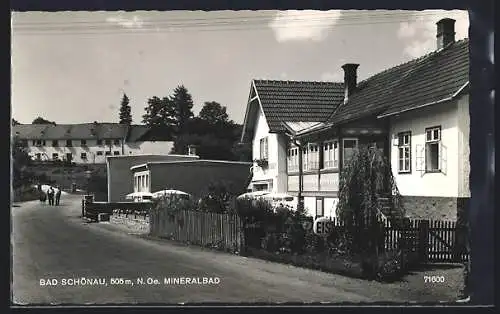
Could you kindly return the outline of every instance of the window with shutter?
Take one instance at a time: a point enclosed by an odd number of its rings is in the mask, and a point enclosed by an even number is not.
[[[440,145],[441,147],[441,127],[432,127],[434,128],[429,128],[425,130],[426,134],[425,155],[425,172],[439,172],[441,169],[441,153],[440,155],[441,150]]]
[[[411,173],[411,132],[403,132],[398,134],[398,173]]]

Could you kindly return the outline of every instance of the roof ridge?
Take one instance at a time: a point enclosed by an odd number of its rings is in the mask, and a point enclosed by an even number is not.
[[[253,79],[254,82],[265,82],[278,83],[276,82],[283,83],[307,83],[316,84],[314,83],[323,84],[337,84],[341,85],[345,83],[341,82],[327,81],[305,80],[284,80],[264,79]]]

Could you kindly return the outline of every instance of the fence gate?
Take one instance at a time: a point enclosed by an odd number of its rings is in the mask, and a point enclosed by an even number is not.
[[[408,253],[415,253],[418,257],[418,262],[423,263],[429,262],[434,263],[448,263],[465,262],[468,258],[468,253],[465,245],[467,236],[465,227],[457,226],[457,223],[453,221],[423,220],[409,219],[405,225],[399,228],[388,226],[386,228],[385,244],[386,249],[392,249],[397,247],[400,239],[402,239],[404,244],[404,250]]]

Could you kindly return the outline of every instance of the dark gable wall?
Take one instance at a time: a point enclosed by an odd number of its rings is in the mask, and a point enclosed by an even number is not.
[[[226,182],[232,184],[236,193],[240,194],[245,192],[250,169],[250,163],[246,164],[219,163],[201,162],[195,162],[181,163],[150,164],[151,174],[151,189],[153,192],[167,188],[180,190],[188,193],[197,198],[201,197],[206,191],[210,183]]]

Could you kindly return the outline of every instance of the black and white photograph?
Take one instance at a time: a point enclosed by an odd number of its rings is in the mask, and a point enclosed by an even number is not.
[[[469,11],[457,10],[274,10],[222,11],[111,11],[11,12],[11,175],[11,305],[122,305],[235,304],[377,304],[468,304],[470,300],[470,229],[468,221],[470,191]]]

